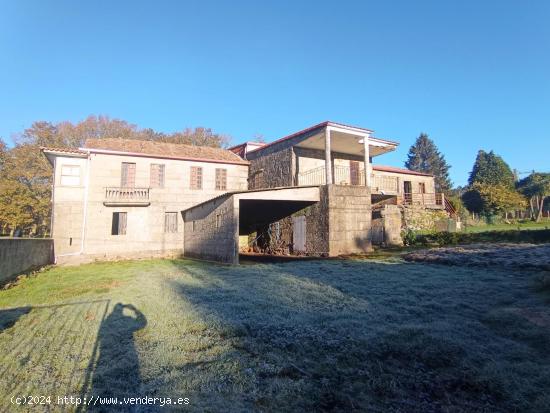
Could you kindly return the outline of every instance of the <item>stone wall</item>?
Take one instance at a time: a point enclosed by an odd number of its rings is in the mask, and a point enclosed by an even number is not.
[[[369,188],[360,186],[351,186],[327,185],[328,209],[329,251],[329,256],[334,256],[342,254],[359,253],[367,252],[372,250],[371,235],[371,196]]]
[[[53,244],[53,239],[10,238],[0,238],[0,282],[3,282],[18,274],[28,270],[54,263]]]
[[[384,209],[380,211],[383,220],[384,228],[384,244],[387,246],[403,246],[403,241],[401,236],[402,226],[402,215],[401,211],[399,207],[395,205],[385,205]]]
[[[266,154],[250,161],[249,174],[249,189],[275,188],[278,187],[293,186],[294,154],[292,148],[286,148],[279,151]]]
[[[184,256],[233,264],[238,264],[239,236],[238,232],[239,202],[234,196],[230,195],[217,198],[203,204],[189,211],[184,212],[184,241]]]

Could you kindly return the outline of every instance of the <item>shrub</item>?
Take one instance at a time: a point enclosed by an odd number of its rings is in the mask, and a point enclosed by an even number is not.
[[[412,228],[407,228],[402,231],[401,234],[402,239],[405,246],[410,246],[416,244],[417,239],[417,235],[414,230],[410,229]]]

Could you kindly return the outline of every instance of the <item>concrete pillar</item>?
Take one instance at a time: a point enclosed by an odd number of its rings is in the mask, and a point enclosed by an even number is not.
[[[364,150],[364,166],[365,182],[365,186],[369,187],[370,189],[371,185],[370,160],[370,155],[368,135],[367,135],[363,138]]]
[[[329,185],[333,183],[332,175],[331,154],[331,142],[330,129],[328,126],[325,130],[325,166],[326,184]]]

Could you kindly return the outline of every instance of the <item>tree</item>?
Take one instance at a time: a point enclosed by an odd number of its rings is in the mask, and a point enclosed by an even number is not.
[[[7,151],[8,149],[6,144],[0,136],[0,172],[1,172],[3,164],[5,160],[7,153]]]
[[[477,155],[476,160],[470,173],[468,183],[471,187],[474,183],[478,183],[492,185],[502,185],[508,188],[514,188],[515,177],[512,171],[508,165],[500,156],[496,155],[493,151],[487,152],[480,150]]]
[[[520,192],[529,199],[529,204],[532,218],[538,222],[541,220],[545,200],[550,197],[550,173],[536,173],[534,172],[517,183],[517,187]]]
[[[165,135],[158,140],[165,142],[184,144],[198,146],[221,147],[227,147],[230,140],[230,138],[226,135],[214,133],[211,128],[199,127],[194,128],[187,128],[180,132],[176,132],[170,135]]]
[[[446,193],[450,190],[452,185],[449,176],[448,172],[450,168],[442,154],[440,153],[435,144],[425,133],[421,133],[409,150],[408,154],[408,158],[404,165],[411,170],[430,174],[434,175],[436,191]]]
[[[47,231],[49,225],[51,186],[51,168],[39,149],[33,145],[24,144],[19,145],[8,151],[4,161],[4,165],[0,173],[0,222],[3,228],[8,228],[12,236],[15,230],[19,230],[26,234],[44,235]]]
[[[482,201],[482,210],[488,214],[495,215],[511,212],[525,207],[527,203],[526,199],[519,193],[515,189],[511,189],[504,185],[494,185],[476,182],[472,185],[472,189],[478,193]]]
[[[82,147],[88,138],[116,138],[148,140],[214,147],[224,147],[230,142],[228,136],[215,133],[209,128],[199,127],[169,134],[157,132],[152,129],[140,129],[135,125],[119,119],[112,119],[107,116],[90,116],[84,120],[76,123],[62,122],[55,124],[44,121],[35,122],[16,137],[16,146],[10,150],[0,138],[0,229],[8,228],[11,234],[21,231],[25,234],[42,235],[48,233],[51,209],[50,203],[51,195],[51,167],[40,151],[40,147]]]

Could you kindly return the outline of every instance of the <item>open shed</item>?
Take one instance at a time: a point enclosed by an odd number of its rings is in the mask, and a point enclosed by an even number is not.
[[[184,256],[227,263],[238,264],[239,260],[239,235],[246,235],[263,225],[278,221],[320,201],[320,186],[310,186],[308,187],[294,187],[276,188],[265,190],[254,190],[234,192],[230,192],[182,211],[184,223]]]

